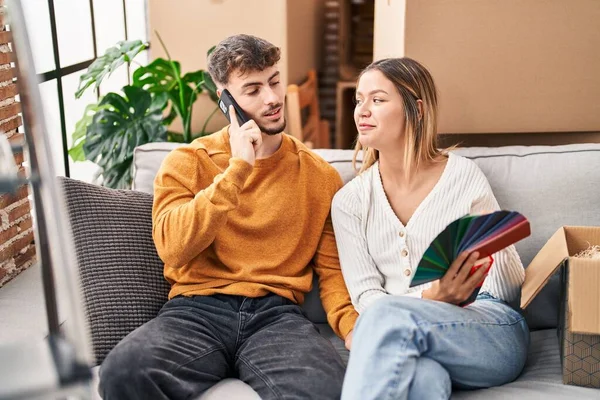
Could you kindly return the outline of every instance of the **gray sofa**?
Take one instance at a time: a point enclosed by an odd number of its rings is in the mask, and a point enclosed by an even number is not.
[[[153,179],[165,155],[179,144],[156,143],[137,147],[134,157],[134,191],[115,191],[67,179],[63,180],[82,276],[84,293],[89,313],[93,344],[97,359],[101,361],[118,340],[154,315],[166,299],[167,285],[161,278],[161,264],[152,245],[150,210]],[[488,178],[501,207],[522,212],[531,222],[532,236],[517,244],[517,249],[526,267],[548,238],[562,225],[600,225],[600,188],[597,184],[600,173],[600,144],[579,144],[578,145],[457,149],[457,153],[472,159],[478,164]],[[504,399],[513,397],[523,399],[600,399],[600,390],[563,385],[558,341],[556,332],[559,294],[558,277],[554,277],[524,312],[532,332],[532,342],[526,367],[517,381],[499,387],[475,391],[456,391],[452,399]],[[339,351],[344,361],[349,357],[341,340],[336,337],[328,326],[318,296],[316,285],[303,304],[310,318]],[[237,379],[226,379],[198,398],[205,400],[222,399],[257,399],[257,394],[248,386]],[[336,150],[314,150],[338,170],[346,183],[355,175],[351,166],[352,151]]]

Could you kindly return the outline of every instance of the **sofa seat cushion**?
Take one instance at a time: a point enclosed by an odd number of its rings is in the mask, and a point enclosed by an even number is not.
[[[526,364],[522,373],[516,381],[497,387],[473,391],[460,391],[453,394],[452,399],[465,400],[483,399],[488,400],[503,400],[507,399],[534,400],[542,399],[547,400],[557,400],[572,399],[585,400],[600,399],[600,389],[586,388],[562,384],[562,374],[561,359],[556,329],[548,329],[531,332],[531,343]]]
[[[562,400],[567,399],[590,400],[600,400],[600,390],[566,385],[562,384],[562,376],[557,333],[555,329],[535,331],[531,336],[531,344],[526,365],[523,372],[516,381],[499,387],[470,391],[455,391],[451,399],[462,400],[504,400],[508,399],[531,400]],[[196,399],[201,400],[235,399],[240,400],[258,400],[258,396],[254,390],[240,380],[230,378],[221,382]],[[349,353],[344,347],[343,343],[327,325],[319,325],[322,334],[333,342],[332,343],[340,353],[346,363]],[[96,392],[97,379],[95,379],[94,392]]]

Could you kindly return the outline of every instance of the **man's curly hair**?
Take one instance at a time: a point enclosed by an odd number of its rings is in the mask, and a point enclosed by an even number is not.
[[[208,58],[208,71],[213,80],[217,83],[225,86],[228,82],[232,71],[237,70],[242,74],[253,71],[261,71],[276,64],[280,59],[280,49],[266,40],[254,36],[243,34],[227,37],[218,44]]]

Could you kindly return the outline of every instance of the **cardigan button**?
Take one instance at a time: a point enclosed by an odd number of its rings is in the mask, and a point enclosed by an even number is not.
[[[406,275],[407,277],[410,276],[412,271],[411,270],[407,268],[407,269],[404,270],[405,277]]]
[[[407,257],[408,255],[408,251],[407,249],[403,249],[401,253],[402,257]]]

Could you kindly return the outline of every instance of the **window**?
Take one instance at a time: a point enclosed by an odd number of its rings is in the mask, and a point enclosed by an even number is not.
[[[70,160],[67,152],[71,144],[71,135],[86,106],[98,100],[98,96],[113,91],[117,91],[130,82],[131,76],[125,67],[120,68],[102,83],[98,91],[88,89],[81,98],[76,99],[74,94],[79,84],[79,78],[93,61],[97,57],[121,40],[147,40],[147,25],[146,0],[22,0],[23,7],[40,90],[56,173],[90,182],[98,172],[97,166],[90,162],[79,162],[75,164]],[[143,52],[135,60],[143,64],[147,63],[147,52]]]

